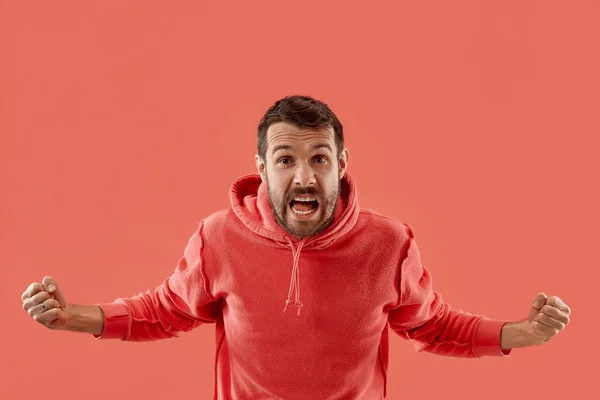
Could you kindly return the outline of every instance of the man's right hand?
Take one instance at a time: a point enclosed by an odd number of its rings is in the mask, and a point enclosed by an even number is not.
[[[22,295],[23,307],[35,321],[51,329],[57,330],[66,329],[67,321],[67,301],[62,291],[55,281],[51,277],[47,276],[40,282],[33,282]]]

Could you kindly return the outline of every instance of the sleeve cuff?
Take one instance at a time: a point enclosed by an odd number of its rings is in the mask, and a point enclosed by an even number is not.
[[[487,356],[507,356],[511,353],[512,349],[501,349],[501,337],[502,327],[509,321],[486,319],[488,318],[482,318],[475,329],[474,344],[474,350],[478,357]]]
[[[104,317],[104,325],[103,332],[98,336],[94,335],[94,339],[123,339],[129,336],[130,314],[128,307],[124,304],[120,302],[115,302],[111,303],[106,303],[96,304],[102,310]]]

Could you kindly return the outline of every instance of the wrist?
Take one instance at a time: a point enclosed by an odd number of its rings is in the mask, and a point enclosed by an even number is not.
[[[506,323],[503,327],[501,331],[501,347],[503,350],[526,346],[530,345],[527,331],[527,320],[521,320],[523,321],[518,321]]]
[[[89,333],[99,337],[102,333],[104,325],[104,316],[99,306],[84,306],[72,304],[68,304],[65,310],[66,322],[63,329],[76,332]]]

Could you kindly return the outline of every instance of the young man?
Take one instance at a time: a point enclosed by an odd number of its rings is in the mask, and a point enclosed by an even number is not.
[[[96,338],[138,341],[168,338],[206,323],[215,323],[217,336],[215,398],[223,399],[380,399],[385,397],[388,360],[388,327],[421,350],[448,356],[472,357],[508,355],[512,348],[544,343],[568,325],[570,310],[559,298],[536,295],[527,319],[515,322],[495,320],[450,309],[432,288],[431,278],[421,261],[412,231],[407,225],[358,206],[355,182],[347,172],[349,155],[344,143],[342,125],[327,105],[310,97],[294,96],[279,100],[267,112],[258,126],[257,175],[242,176],[232,184],[230,192],[231,207],[204,218],[190,239],[173,274],[154,290],[107,304],[84,306],[69,304],[51,276],[30,285],[22,296],[23,306],[35,320],[49,328],[92,333]]]

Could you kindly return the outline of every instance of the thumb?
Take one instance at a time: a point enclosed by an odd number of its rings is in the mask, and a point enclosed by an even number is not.
[[[43,278],[42,282],[44,289],[54,297],[54,299],[58,301],[61,308],[67,307],[67,302],[65,297],[62,291],[54,279],[49,276]]]
[[[532,322],[534,318],[539,312],[541,308],[545,305],[547,298],[545,294],[540,292],[536,296],[532,304],[532,306],[530,310],[528,318],[529,322]]]

